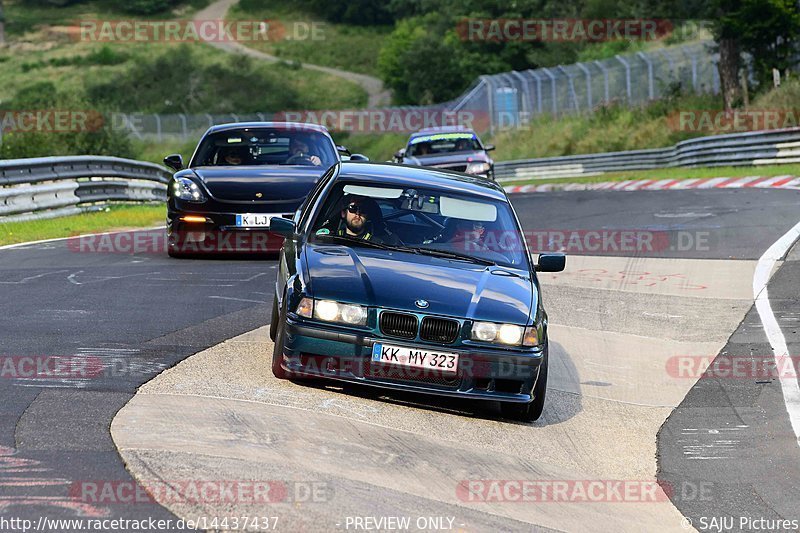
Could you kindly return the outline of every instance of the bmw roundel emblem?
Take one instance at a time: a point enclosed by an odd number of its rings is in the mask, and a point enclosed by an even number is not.
[[[415,301],[415,305],[419,308],[424,309],[429,307],[429,302],[423,299],[420,299]]]

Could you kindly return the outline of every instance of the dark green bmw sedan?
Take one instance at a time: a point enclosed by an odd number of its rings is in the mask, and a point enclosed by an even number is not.
[[[501,402],[504,416],[525,421],[537,420],[543,411],[548,369],[547,316],[543,307],[536,271],[562,271],[566,261],[562,254],[539,255],[537,265],[533,264],[517,217],[503,189],[495,183],[461,174],[392,164],[340,163],[331,168],[313,189],[293,220],[274,218],[270,230],[286,237],[280,256],[270,333],[275,342],[272,369],[277,378],[317,377],[422,393]]]

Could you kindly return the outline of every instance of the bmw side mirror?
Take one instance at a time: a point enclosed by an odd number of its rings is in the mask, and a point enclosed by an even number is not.
[[[165,165],[172,169],[176,171],[180,171],[183,167],[183,160],[181,154],[173,154],[165,157],[163,161]]]
[[[292,237],[296,231],[296,224],[291,220],[280,217],[273,217],[270,221],[269,231],[287,238]]]
[[[362,154],[352,154],[349,160],[352,161],[369,161],[368,157]]]
[[[487,144],[484,146],[484,150],[486,151],[490,151],[495,150],[495,145],[491,144]]]
[[[560,272],[565,269],[566,261],[566,255],[559,253],[555,253],[551,254],[543,254],[539,255],[538,263],[535,267],[535,270],[539,272]]]

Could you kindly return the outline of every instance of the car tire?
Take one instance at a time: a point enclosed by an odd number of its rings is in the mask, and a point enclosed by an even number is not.
[[[285,342],[285,313],[279,313],[279,318],[277,322],[276,333],[273,349],[272,364],[272,371],[274,376],[279,379],[287,379],[290,377],[288,372],[282,367],[284,346]]]
[[[537,420],[541,417],[544,407],[546,392],[548,368],[548,362],[546,357],[543,363],[535,386],[533,392],[534,400],[526,404],[506,403],[501,403],[501,411],[504,417],[510,419],[522,422],[532,422]]]
[[[278,304],[277,295],[274,296],[273,302],[271,318],[269,329],[269,337],[274,343],[276,339],[277,330],[278,326],[279,316]]]

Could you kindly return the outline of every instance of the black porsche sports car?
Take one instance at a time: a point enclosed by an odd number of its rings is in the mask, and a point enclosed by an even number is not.
[[[274,252],[280,249],[283,238],[269,231],[272,217],[291,217],[314,185],[329,168],[340,161],[340,154],[351,156],[344,147],[337,147],[325,128],[313,124],[257,122],[225,124],[212,127],[202,137],[186,169],[179,154],[167,156],[163,162],[176,171],[168,187],[167,210],[168,254],[174,257],[206,253],[243,252]],[[366,159],[356,154],[353,158]]]
[[[517,217],[504,191],[492,181],[451,172],[389,164],[342,163],[330,168],[293,219],[274,219],[272,230],[286,237],[280,258],[270,334],[275,342],[271,369],[277,378],[321,377],[401,390],[501,402],[505,415],[525,421],[538,419],[544,406],[548,363],[547,316],[543,307],[536,271],[561,271],[566,263],[563,254],[542,254],[533,266]]]

